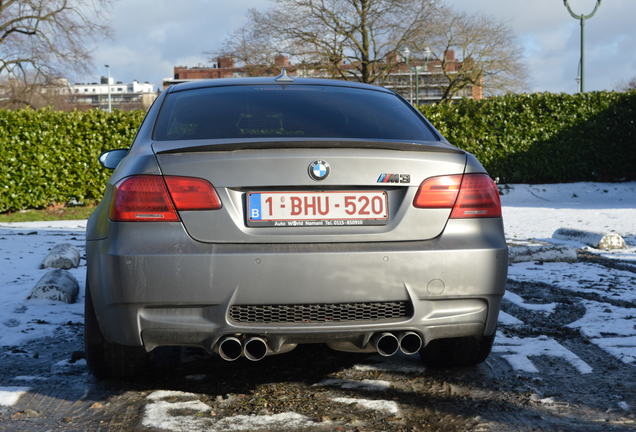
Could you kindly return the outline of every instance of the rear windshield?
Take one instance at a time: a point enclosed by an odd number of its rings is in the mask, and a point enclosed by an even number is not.
[[[155,129],[154,139],[159,141],[236,138],[347,138],[430,141],[438,140],[423,120],[417,116],[409,106],[393,94],[378,91],[344,87],[300,85],[263,85],[259,86],[237,86],[215,87],[177,92],[168,95],[161,109]]]

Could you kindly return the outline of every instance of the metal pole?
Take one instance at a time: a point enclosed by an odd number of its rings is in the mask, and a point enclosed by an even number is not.
[[[407,70],[409,74],[409,101],[412,105],[413,103],[413,86],[412,77],[413,79],[411,67],[410,66],[409,59],[407,56],[406,61]]]
[[[105,66],[107,69],[107,75],[108,101],[108,112],[111,113],[112,111],[111,91],[110,79],[111,79],[110,73],[110,69],[109,65],[105,65]]]
[[[581,75],[580,84],[580,93],[584,93],[584,24],[584,20],[581,16],[580,21],[580,71]]]
[[[584,92],[584,21],[593,17],[596,12],[601,4],[601,0],[597,0],[596,4],[592,12],[586,15],[582,14],[578,15],[574,13],[570,6],[568,2],[570,0],[563,0],[564,5],[572,17],[580,21],[580,58],[579,62],[580,76],[579,90],[581,93]]]
[[[416,101],[416,106],[419,106],[419,78],[417,66],[414,67],[415,71],[415,75]]]

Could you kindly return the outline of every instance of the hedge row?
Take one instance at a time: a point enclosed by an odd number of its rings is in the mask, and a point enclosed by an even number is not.
[[[491,98],[480,101],[464,100],[459,103],[427,106],[419,108],[450,142],[476,155],[491,175],[507,183],[532,183],[586,181],[619,181],[636,179],[636,92],[623,93],[611,92],[594,92],[574,95],[562,94],[547,94],[509,95]]]
[[[580,95],[551,94],[509,95],[478,101],[467,100],[451,104],[421,106],[421,110],[452,143],[475,154],[493,177],[499,177],[502,182],[519,182],[616,181],[636,179],[636,93],[593,92]],[[99,199],[110,172],[98,165],[97,157],[104,150],[129,146],[145,113],[116,111],[111,114],[95,110],[84,112],[58,112],[50,110],[22,110],[18,111],[0,111],[0,212],[29,208],[37,208],[74,199],[81,201]]]
[[[81,112],[64,112],[48,110],[27,110],[11,111],[1,110],[0,115],[0,212],[29,208],[41,208],[53,203],[65,203],[74,198],[79,201],[99,199],[110,172],[102,168],[97,159],[103,150],[129,146],[144,115],[142,111],[132,112],[115,111],[111,114],[97,110]]]

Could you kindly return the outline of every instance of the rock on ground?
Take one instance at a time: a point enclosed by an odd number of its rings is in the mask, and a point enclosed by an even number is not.
[[[62,269],[56,269],[48,272],[37,282],[27,299],[40,298],[69,303],[74,303],[77,297],[79,290],[79,284],[75,277],[67,271]]]
[[[73,245],[66,243],[56,245],[52,248],[41,264],[40,268],[49,268],[68,269],[77,267],[79,265],[80,257],[79,252]]]
[[[574,229],[566,228],[559,228],[553,233],[552,237],[555,239],[574,241],[578,241],[598,249],[602,249],[606,250],[611,249],[622,249],[626,247],[626,244],[624,240],[619,234],[612,232],[605,234]]]

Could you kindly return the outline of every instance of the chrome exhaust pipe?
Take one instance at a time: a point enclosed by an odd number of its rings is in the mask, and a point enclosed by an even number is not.
[[[268,351],[268,347],[266,341],[259,337],[250,337],[245,343],[243,347],[244,354],[246,358],[252,361],[258,361],[263,359],[266,355]]]
[[[219,355],[223,360],[230,361],[234,361],[238,359],[241,355],[243,351],[241,343],[239,339],[235,337],[224,337],[217,343],[217,351]]]
[[[397,337],[391,333],[387,332],[375,334],[372,339],[372,343],[376,350],[379,354],[386,357],[394,355],[398,351],[399,347],[399,342]]]
[[[399,335],[399,346],[401,351],[405,354],[409,355],[417,353],[421,349],[422,345],[422,339],[417,333],[409,331],[410,332],[405,332]]]

